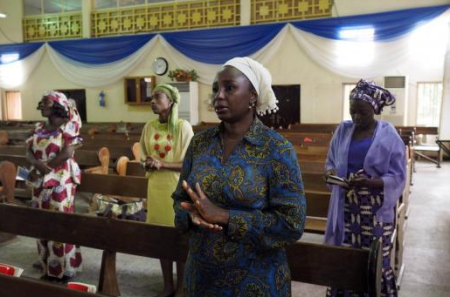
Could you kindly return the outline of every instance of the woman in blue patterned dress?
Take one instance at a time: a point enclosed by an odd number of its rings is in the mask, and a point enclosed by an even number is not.
[[[276,132],[263,125],[256,115],[277,110],[276,99],[271,87],[271,74],[259,63],[249,58],[236,58],[226,62],[217,75],[213,87],[215,111],[221,121],[220,125],[206,130],[194,136],[186,154],[178,186],[174,194],[175,223],[177,228],[190,234],[189,253],[185,269],[184,296],[291,296],[290,273],[284,247],[300,238],[304,227],[306,208],[300,170],[293,146]]]
[[[392,250],[391,237],[395,228],[394,222],[395,218],[394,208],[403,191],[405,184],[406,160],[404,143],[393,126],[387,122],[375,120],[374,115],[380,114],[384,106],[391,105],[395,102],[395,97],[386,90],[376,85],[372,82],[361,80],[350,94],[350,113],[353,121],[345,121],[340,124],[333,136],[327,158],[326,165],[326,175],[337,175],[350,180],[348,189],[337,186],[332,186],[332,194],[330,202],[325,239],[326,244],[339,245],[356,248],[369,249],[373,240],[382,238],[383,254],[382,281],[382,296],[395,297],[397,292],[394,274],[390,264],[390,254]],[[359,294],[343,289],[333,288],[327,290],[327,296],[367,296],[363,293]]]

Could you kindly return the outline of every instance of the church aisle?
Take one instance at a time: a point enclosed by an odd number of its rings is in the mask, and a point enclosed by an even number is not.
[[[450,285],[449,281],[450,271],[450,175],[450,163],[445,161],[440,169],[430,162],[416,162],[416,172],[414,176],[414,184],[411,188],[410,203],[410,210],[405,235],[405,248],[404,253],[405,273],[401,284],[400,297],[439,297],[450,296]]]

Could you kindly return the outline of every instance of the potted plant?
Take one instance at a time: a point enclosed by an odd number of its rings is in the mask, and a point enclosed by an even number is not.
[[[198,79],[198,75],[195,70],[191,70],[189,71],[177,68],[177,69],[169,71],[168,77],[170,77],[172,81],[177,81],[181,82],[186,81],[186,82],[191,81],[195,81]]]

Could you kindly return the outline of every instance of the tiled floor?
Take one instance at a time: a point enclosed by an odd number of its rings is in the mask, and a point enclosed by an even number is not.
[[[411,190],[410,210],[405,237],[406,243],[404,255],[405,271],[401,286],[400,297],[437,297],[450,296],[450,162],[445,162],[441,169],[437,169],[432,163],[417,162],[417,171],[415,175],[415,183]],[[162,287],[162,279],[158,260],[120,254],[117,258],[118,274],[122,296],[129,297],[147,297],[156,294]],[[39,273],[30,266],[36,258],[35,239],[21,237],[15,242],[0,248],[0,262],[5,262],[25,268],[24,275],[35,278],[39,277]],[[83,248],[84,270],[75,280],[94,284],[98,283],[98,273],[100,265],[101,254],[98,250]],[[312,297],[324,297],[325,288],[321,287],[297,283],[292,283],[293,296]],[[307,234],[301,239],[307,241],[321,242],[322,236]]]

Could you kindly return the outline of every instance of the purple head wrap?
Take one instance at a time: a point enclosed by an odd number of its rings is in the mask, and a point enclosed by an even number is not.
[[[372,107],[377,115],[381,114],[382,110],[384,106],[389,106],[395,103],[395,96],[385,89],[377,85],[372,81],[361,79],[357,84],[355,88],[351,91],[350,96],[350,100],[363,100],[369,103]]]

